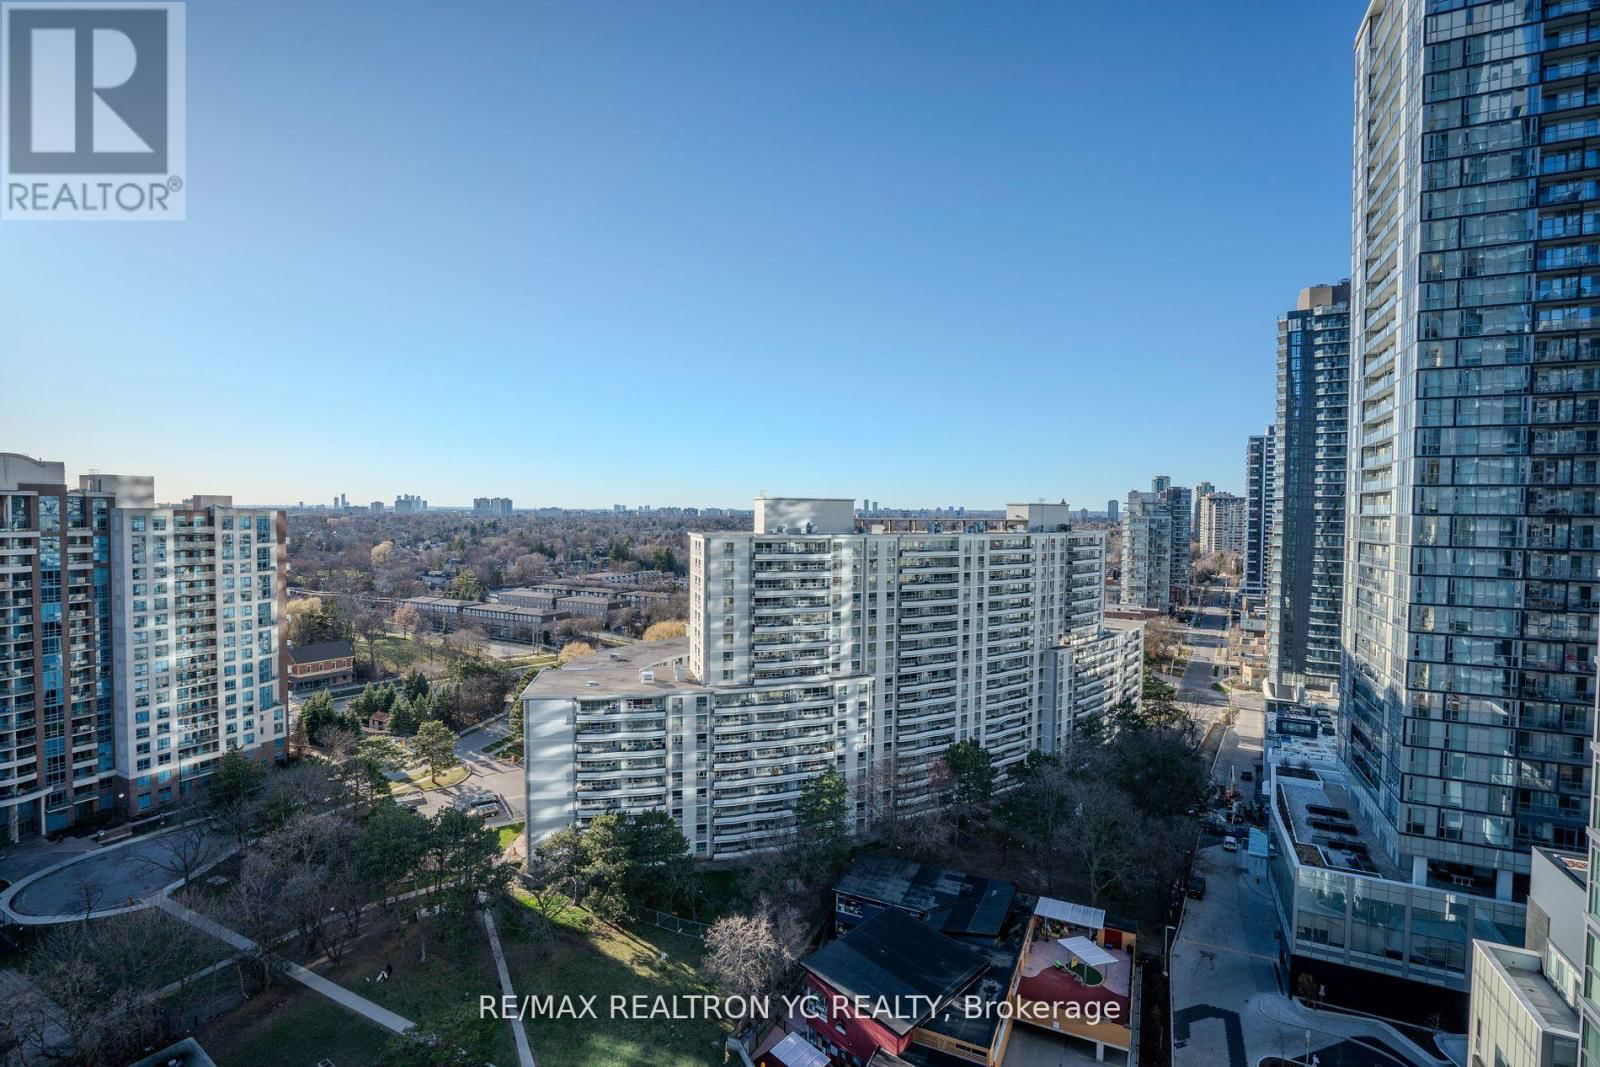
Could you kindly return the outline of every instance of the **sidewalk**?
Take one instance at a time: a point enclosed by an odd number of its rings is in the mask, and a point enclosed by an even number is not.
[[[403,1033],[415,1026],[413,1022],[334,983],[295,963],[285,961],[285,970],[290,977],[355,1013],[395,1033]],[[163,896],[155,905],[188,924],[242,952],[255,952],[258,946],[249,939],[184,906],[169,896]]]
[[[488,937],[502,992],[505,997],[515,997],[514,991],[495,922],[490,911],[486,908],[481,914]],[[538,1067],[526,1030],[524,1021],[520,1015],[512,1015],[509,1019],[515,1041],[520,1067]]]

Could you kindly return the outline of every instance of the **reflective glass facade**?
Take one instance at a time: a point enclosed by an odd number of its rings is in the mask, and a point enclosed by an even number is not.
[[[1386,848],[1420,880],[1512,896],[1528,870],[1530,846],[1581,847],[1590,785],[1588,753],[1594,699],[1600,469],[1600,351],[1591,324],[1600,291],[1600,99],[1600,18],[1589,0],[1468,4],[1454,0],[1374,1],[1356,41],[1351,426],[1345,595],[1342,739],[1348,764],[1384,830]]]
[[[1245,545],[1242,558],[1241,590],[1245,595],[1262,596],[1267,592],[1275,494],[1276,429],[1270,426],[1265,434],[1250,436],[1247,443],[1245,476],[1246,518]]]
[[[1275,516],[1269,565],[1271,594],[1268,619],[1269,675],[1279,682],[1323,690],[1335,689],[1338,681],[1345,510],[1349,373],[1349,285],[1311,286],[1301,294],[1300,306],[1278,320]]]
[[[1317,960],[1457,991],[1466,990],[1472,938],[1521,945],[1526,911],[1521,904],[1306,863],[1279,805],[1272,804],[1269,829],[1275,845],[1266,863],[1277,913],[1297,972],[1303,968],[1318,975]]]
[[[0,843],[63,829],[114,804],[110,780],[113,772],[111,614],[107,537],[110,500],[67,490],[65,485],[19,481],[8,485],[0,474]],[[14,456],[12,466],[49,467]]]

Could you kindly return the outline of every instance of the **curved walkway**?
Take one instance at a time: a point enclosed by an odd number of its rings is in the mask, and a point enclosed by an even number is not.
[[[0,894],[0,915],[20,925],[49,925],[117,915],[151,906],[156,899],[178,888],[183,880],[173,874],[172,850],[177,847],[170,835],[194,832],[193,824],[171,828],[74,855],[22,878]],[[207,831],[204,840],[188,851],[197,876],[236,852],[236,843],[222,835]]]

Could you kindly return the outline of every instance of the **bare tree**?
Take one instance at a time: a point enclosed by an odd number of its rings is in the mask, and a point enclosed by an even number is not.
[[[80,903],[84,921],[88,920],[91,914],[97,909],[105,891],[101,885],[82,873],[77,873],[73,879],[74,896]]]
[[[1091,904],[1098,905],[1108,897],[1129,892],[1135,879],[1142,877],[1143,851],[1134,845],[1148,829],[1120,790],[1099,778],[1089,777],[1073,781],[1067,798],[1071,814],[1066,829],[1067,850],[1080,866],[1086,879]]]
[[[352,799],[336,768],[320,759],[305,759],[270,775],[262,797],[262,820],[268,829],[276,828],[300,812],[329,810],[348,802]]]
[[[213,905],[202,904],[221,924],[236,931],[253,943],[255,949],[241,955],[237,961],[241,995],[248,999],[252,983],[246,977],[253,975],[263,989],[271,985],[278,961],[271,947],[285,924],[282,912],[278,905],[278,877],[271,858],[253,853],[246,856],[238,874],[225,897]]]
[[[152,908],[98,921],[54,927],[42,938],[26,964],[32,990],[10,999],[11,1024],[31,1031],[40,1048],[62,1044],[69,1056],[82,1062],[124,1062],[141,1049],[163,1042],[175,1030],[192,1026],[193,976],[208,960],[203,934]]]
[[[170,874],[180,886],[188,884],[199,871],[221,855],[221,842],[206,819],[201,818],[192,809],[180,812],[180,816],[195,816],[185,823],[152,839],[152,848],[144,858],[144,862]]]
[[[375,680],[381,676],[377,640],[387,635],[389,621],[386,608],[380,603],[364,599],[354,602],[347,616],[353,629],[365,645],[368,653],[370,677]]]
[[[360,917],[349,915],[352,905],[358,910],[363,901],[351,899],[355,884],[356,826],[340,813],[307,814],[300,813],[257,842],[255,853],[278,877],[276,907],[299,935],[304,952],[311,955],[320,945],[336,962],[349,938],[359,931]],[[330,924],[327,920],[335,914],[344,914],[345,924]]]
[[[354,757],[360,738],[357,732],[337,726],[326,726],[319,733],[317,747],[335,767],[341,767]]]
[[[768,996],[781,986],[804,949],[807,938],[794,908],[761,901],[755,914],[726,916],[713,925],[706,934],[703,966],[716,984],[731,995],[745,997]]]
[[[419,610],[413,605],[408,603],[402,603],[394,610],[392,622],[409,638],[416,634],[422,621]]]

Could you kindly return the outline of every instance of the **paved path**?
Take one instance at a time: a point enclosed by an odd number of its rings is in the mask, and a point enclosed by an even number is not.
[[[357,1014],[395,1033],[403,1033],[415,1026],[413,1022],[332,982],[296,963],[285,961],[286,973],[295,980]],[[242,952],[254,952],[258,948],[253,941],[164,895],[155,905],[177,918]]]
[[[60,851],[56,862],[15,880],[12,886],[0,894],[0,914],[21,925],[51,925],[88,918],[103,918],[151,906],[156,896],[172,891],[182,883],[176,858],[182,853],[197,879],[236,850],[236,841],[192,822],[103,846],[90,852]]]
[[[38,837],[0,852],[0,878],[13,883],[67,860],[96,851],[101,845],[91,836],[65,838],[57,842]]]
[[[503,995],[511,999],[515,996],[497,929],[491,912],[486,909],[481,914],[487,932]],[[520,1067],[538,1067],[526,1031],[524,1021],[520,1014],[513,1014],[509,1020],[515,1041]]]

